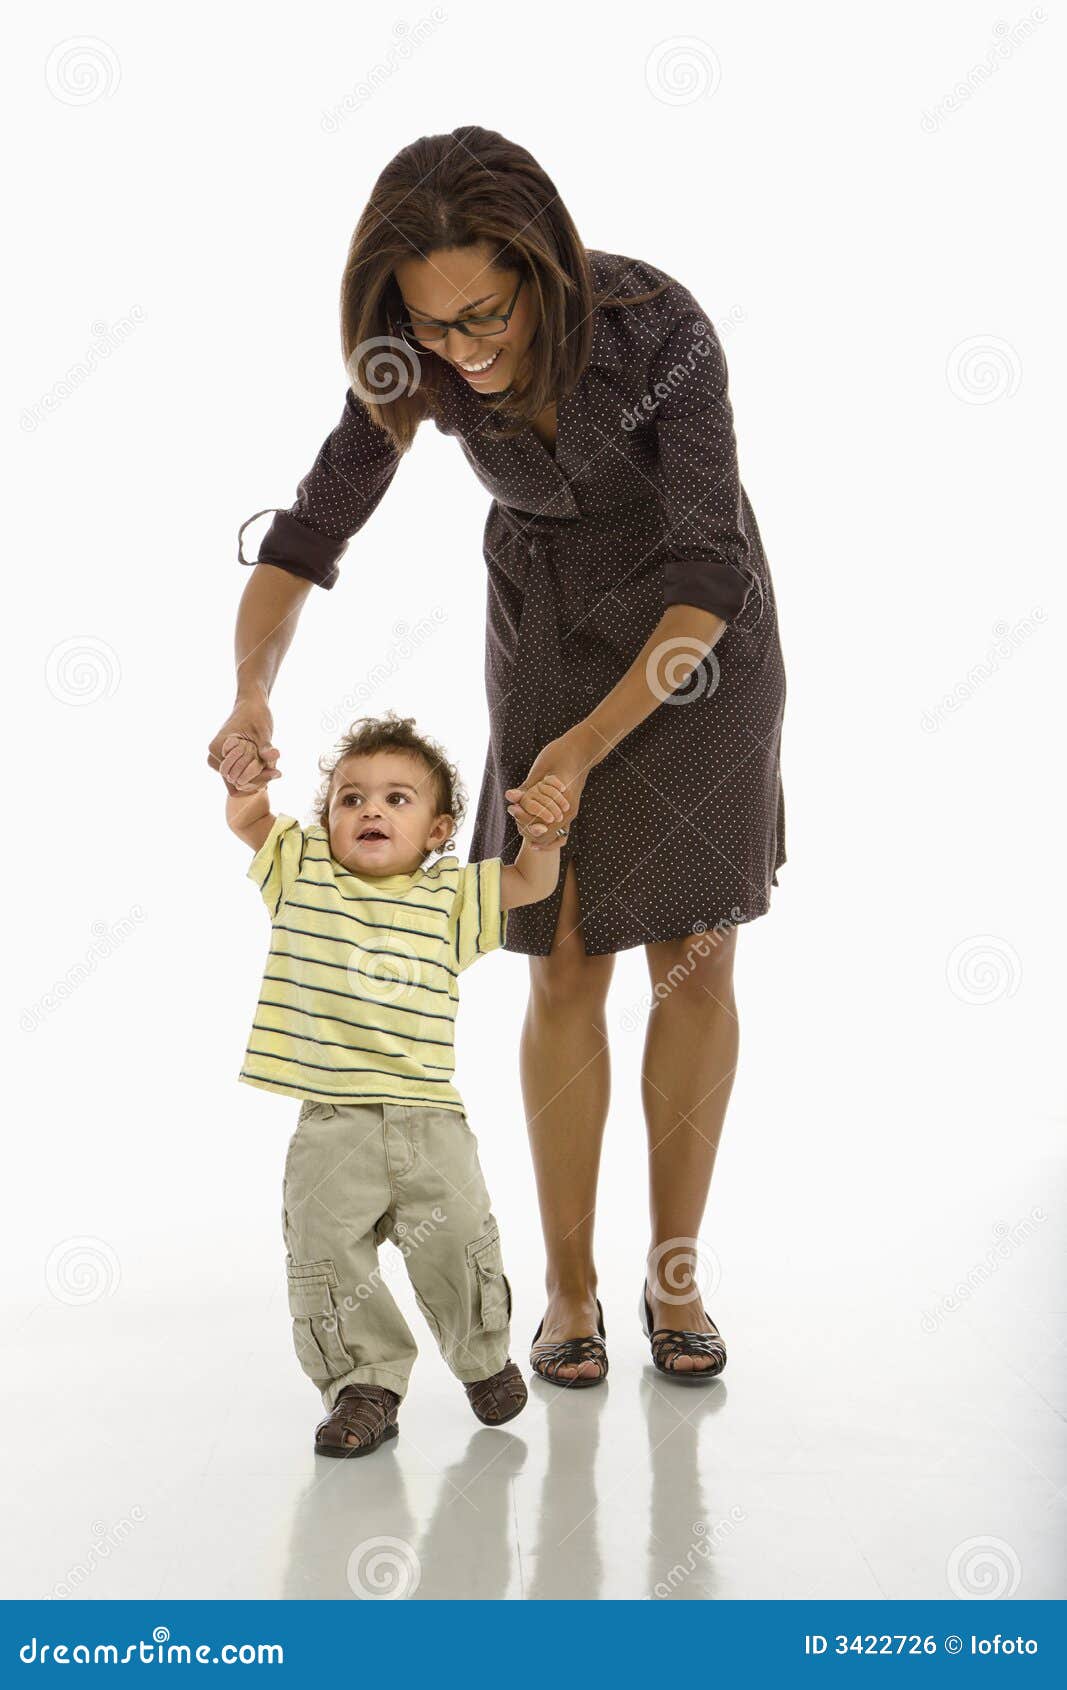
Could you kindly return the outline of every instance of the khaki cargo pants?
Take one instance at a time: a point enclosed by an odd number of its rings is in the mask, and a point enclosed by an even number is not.
[[[304,1100],[288,1151],[284,1170],[282,1224],[287,1253],[288,1296],[296,1354],[329,1410],[348,1383],[375,1383],[404,1396],[417,1350],[414,1338],[386,1283],[396,1258],[379,1261],[378,1245],[387,1239],[399,1249],[421,1311],[451,1372],[464,1383],[484,1379],[500,1370],[508,1358],[511,1289],[502,1269],[499,1235],[477,1156],[477,1141],[462,1112],[425,1105],[378,1104],[346,1105]]]

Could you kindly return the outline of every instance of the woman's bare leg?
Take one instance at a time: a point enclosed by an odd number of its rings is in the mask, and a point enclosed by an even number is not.
[[[596,1277],[593,1256],[594,1213],[601,1148],[610,1095],[610,1069],[605,1014],[606,997],[614,966],[614,955],[587,957],[581,932],[576,873],[572,859],[566,866],[562,900],[551,953],[530,958],[531,991],[520,1043],[520,1072],[545,1243],[547,1305],[540,1342],[551,1343],[596,1333]],[[598,1376],[599,1366],[591,1361],[558,1369],[559,1377]]]
[[[738,1057],[739,1033],[732,978],[737,928],[651,944],[645,947],[653,990],[644,1054],[642,1092],[648,1132],[651,1236],[647,1273],[654,1327],[710,1331],[701,1294],[693,1277],[698,1237]],[[713,1366],[710,1358],[679,1356],[672,1365],[680,1372]]]

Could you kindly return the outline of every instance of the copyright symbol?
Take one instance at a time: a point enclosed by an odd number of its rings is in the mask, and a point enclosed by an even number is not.
[[[957,1635],[953,1634],[946,1638],[944,1646],[947,1653],[955,1655],[961,1653],[964,1647],[962,1639]]]

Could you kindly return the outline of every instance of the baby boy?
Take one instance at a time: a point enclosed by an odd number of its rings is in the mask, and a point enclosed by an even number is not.
[[[447,851],[466,801],[457,772],[436,743],[418,734],[413,720],[391,714],[354,723],[332,759],[323,760],[313,826],[271,813],[266,788],[243,793],[230,780],[249,748],[235,735],[221,749],[228,826],[255,852],[247,876],[257,883],[272,920],[271,942],[240,1080],[302,1101],[284,1170],[282,1219],[294,1343],[301,1366],[320,1392],[327,1414],[316,1427],[315,1451],[333,1457],[364,1456],[397,1435],[397,1416],[417,1351],[410,1329],[384,1281],[376,1247],[387,1239],[401,1250],[420,1312],[479,1421],[499,1426],[521,1412],[528,1394],[509,1352],[511,1289],[502,1267],[500,1240],[463,1102],[452,1080],[459,975],[480,957],[504,945],[508,910],[549,897],[557,885],[568,804],[561,781],[547,776],[522,795],[522,848],[511,866],[496,858],[463,865]]]

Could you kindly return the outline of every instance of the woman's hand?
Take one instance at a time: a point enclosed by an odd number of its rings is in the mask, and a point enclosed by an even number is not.
[[[550,828],[537,834],[532,830],[541,824],[529,801],[524,808],[523,798],[535,784],[549,776],[555,776],[561,784],[570,808],[562,825],[568,825],[578,811],[582,790],[593,763],[586,741],[576,730],[571,730],[544,747],[535,760],[522,786],[505,790],[504,797],[509,800],[508,810],[527,843],[534,849],[556,848],[561,841]]]
[[[207,760],[210,767],[218,770],[230,794],[265,787],[269,781],[280,777],[280,772],[275,766],[280,753],[272,743],[273,719],[265,699],[239,698],[231,714],[210,743]]]
[[[508,789],[521,794],[516,803],[509,808],[524,839],[531,843],[546,843],[558,846],[560,832],[566,832],[571,805],[565,794],[562,781],[558,775],[548,774],[519,789]]]

